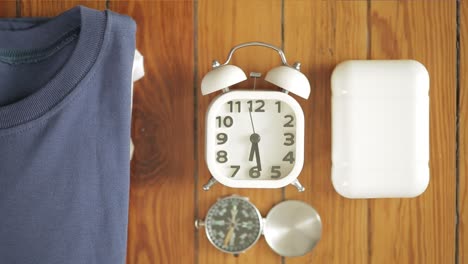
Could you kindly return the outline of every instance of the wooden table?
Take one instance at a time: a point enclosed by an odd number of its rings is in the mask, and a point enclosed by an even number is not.
[[[200,263],[277,263],[379,263],[468,263],[468,137],[467,120],[468,94],[468,2],[451,0],[378,1],[275,0],[201,0],[193,2],[180,0],[138,1],[55,1],[0,0],[0,16],[52,16],[77,4],[81,4],[100,9],[108,8],[132,16],[138,24],[137,45],[145,57],[146,76],[135,85],[132,131],[136,147],[132,168],[129,222],[128,263]],[[271,43],[284,49],[289,61],[301,60],[303,71],[311,81],[312,91],[309,100],[298,99],[306,114],[306,161],[300,179],[308,191],[299,194],[293,187],[274,190],[247,190],[231,189],[217,185],[207,192],[201,189],[210,176],[204,161],[204,122],[206,109],[213,96],[201,96],[200,80],[210,69],[212,58],[223,60],[233,45],[254,40]],[[330,74],[337,63],[351,59],[416,59],[426,66],[430,75],[430,154],[431,182],[425,194],[413,199],[350,200],[339,196],[333,189],[330,178],[331,152]],[[321,215],[323,223],[323,238],[313,252],[303,257],[285,259],[274,254],[263,239],[250,250],[237,258],[220,252],[210,245],[204,232],[194,229],[194,220],[205,215],[209,207],[219,197],[235,193],[249,196],[264,215],[275,204],[285,199],[299,199],[313,205]],[[280,62],[276,53],[267,49],[251,48],[236,52],[233,62],[247,72],[256,71],[265,73]],[[253,84],[246,82],[236,87],[248,88]],[[258,87],[271,87],[263,81]]]

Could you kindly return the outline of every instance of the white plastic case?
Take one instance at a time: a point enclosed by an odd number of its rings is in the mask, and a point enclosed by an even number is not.
[[[343,62],[336,67],[331,77],[332,99],[332,180],[335,190],[341,195],[348,198],[378,198],[415,197],[424,192],[429,182],[429,74],[422,64],[413,60],[358,60]]]

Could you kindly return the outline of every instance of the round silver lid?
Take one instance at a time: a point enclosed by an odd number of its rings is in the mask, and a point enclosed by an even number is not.
[[[265,239],[271,248],[277,253],[283,256],[290,257],[304,255],[313,249],[321,237],[322,229],[322,225],[320,217],[316,210],[309,205],[301,201],[289,200],[278,204],[270,210],[266,218],[263,231]]]

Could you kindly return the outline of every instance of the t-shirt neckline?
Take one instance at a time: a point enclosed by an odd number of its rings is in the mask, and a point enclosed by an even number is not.
[[[47,45],[52,43],[65,34],[79,27],[79,33],[76,45],[70,56],[60,71],[47,82],[44,86],[40,87],[32,94],[16,102],[4,106],[0,106],[0,130],[19,126],[32,121],[42,116],[59,104],[79,83],[88,73],[98,57],[104,38],[107,18],[106,13],[81,6],[77,6],[55,17],[49,19],[43,18],[30,18],[24,21],[34,21],[41,22],[37,25],[29,28],[17,30],[0,30],[0,49],[10,49],[14,51],[23,50],[33,50]],[[8,23],[22,22],[22,18],[18,19],[8,19]]]

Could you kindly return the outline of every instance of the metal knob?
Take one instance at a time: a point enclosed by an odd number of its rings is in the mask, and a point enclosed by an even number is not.
[[[205,225],[204,221],[202,220],[197,219],[196,221],[195,219],[195,228],[198,229],[201,227],[204,227]]]
[[[207,191],[216,183],[218,182],[212,177],[211,177],[209,181],[203,186],[203,190],[206,191]]]

